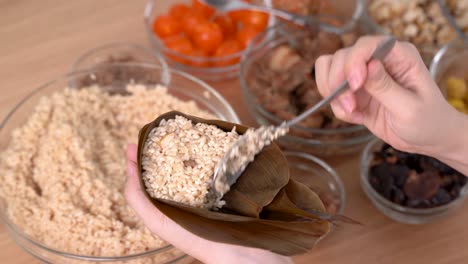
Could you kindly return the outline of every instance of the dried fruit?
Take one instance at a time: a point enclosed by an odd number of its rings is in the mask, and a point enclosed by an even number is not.
[[[462,78],[450,76],[445,81],[448,102],[456,109],[461,112],[468,114],[468,83]]]
[[[400,205],[416,208],[427,208],[439,206],[448,203],[457,198],[460,194],[461,188],[467,183],[467,178],[457,171],[436,159],[431,157],[403,152],[393,149],[389,144],[384,144],[380,150],[374,153],[374,157],[369,170],[369,182],[372,187],[385,198]]]
[[[433,171],[427,171],[420,173],[415,172],[417,171],[411,171],[404,185],[403,189],[406,196],[411,199],[420,200],[424,200],[429,199],[435,195],[439,189],[441,180],[439,175]]]

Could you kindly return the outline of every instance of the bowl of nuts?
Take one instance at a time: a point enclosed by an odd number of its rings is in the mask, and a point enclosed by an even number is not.
[[[279,125],[285,120],[290,120],[316,104],[322,98],[318,91],[315,80],[315,61],[320,55],[333,53],[340,48],[352,45],[362,31],[358,30],[340,35],[320,29],[315,32],[283,24],[270,28],[258,37],[267,38],[262,44],[251,48],[243,58],[241,66],[241,85],[245,101],[249,111],[255,118],[259,125]],[[371,133],[363,126],[346,123],[336,118],[330,107],[310,116],[297,125],[292,127],[288,135],[281,137],[278,141],[279,145],[288,150],[303,152],[322,157],[355,152],[361,150],[372,137]]]
[[[399,0],[394,1],[384,0],[371,0],[363,19],[378,32],[392,34],[400,40],[409,42],[415,45],[418,49],[426,65],[429,66],[434,55],[442,46],[448,43],[456,37],[456,33],[447,21],[438,5],[437,1],[421,0],[409,0],[405,1]]]
[[[467,67],[468,57],[468,44],[459,39],[456,39],[443,47],[435,56],[430,68],[431,74],[441,89],[451,105],[461,112],[468,114],[468,71]]]
[[[431,157],[403,152],[395,149],[376,138],[366,146],[361,159],[361,187],[373,204],[384,214],[392,219],[402,223],[413,224],[419,224],[426,223],[444,216],[458,208],[464,200],[468,191],[467,179],[464,175],[436,159]]]

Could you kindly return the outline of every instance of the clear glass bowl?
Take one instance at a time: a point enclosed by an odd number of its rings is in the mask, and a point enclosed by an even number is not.
[[[430,72],[434,80],[438,83],[440,88],[444,91],[446,90],[444,79],[450,76],[465,78],[465,76],[468,76],[468,42],[465,42],[457,38],[452,41],[448,44],[443,46],[436,54],[430,66]]]
[[[290,177],[307,186],[316,192],[321,198],[329,212],[333,214],[342,214],[345,208],[346,196],[345,189],[342,181],[334,169],[329,166],[325,161],[306,153],[285,151],[283,153],[287,159],[290,170]]]
[[[372,137],[372,135],[364,126],[356,125],[352,125],[347,127],[332,129],[327,129],[311,128],[298,125],[292,127],[290,133],[278,139],[278,144],[282,147],[288,150],[308,153],[319,156],[330,156],[340,154],[345,154],[354,153],[361,150]],[[264,43],[255,47],[249,47],[248,52],[242,59],[240,80],[244,98],[248,110],[252,114],[259,125],[280,125],[284,120],[269,111],[262,105],[250,86],[248,80],[252,65],[275,48],[282,45],[290,45],[308,35],[307,30],[297,29],[291,29],[288,25],[282,24],[271,27],[257,38],[266,38]],[[358,35],[365,34],[366,30],[358,25],[354,28]],[[293,130],[297,133],[292,134]]]
[[[41,97],[62,90],[68,85],[73,85],[78,88],[85,84],[100,84],[106,91],[120,93],[123,86],[129,83],[160,84],[162,72],[166,70],[160,66],[140,63],[129,63],[127,64],[120,64],[104,65],[90,69],[71,73],[43,85],[33,91],[17,104],[0,124],[0,152],[8,145],[13,130],[24,123],[30,116]],[[172,263],[188,259],[185,255],[170,245],[160,248],[153,249],[133,255],[121,256],[110,256],[100,257],[79,255],[61,251],[50,245],[44,245],[32,237],[27,235],[9,219],[6,213],[8,205],[0,198],[0,217],[12,239],[27,252],[37,259],[45,263],[105,263],[124,263],[128,264],[139,263]],[[198,106],[213,113],[223,120],[239,123],[239,119],[233,109],[221,95],[205,83],[185,73],[175,70],[170,70],[171,80],[167,85],[169,93],[183,100],[194,100]],[[117,75],[109,79],[109,72]],[[136,71],[140,74],[135,76]]]
[[[240,63],[230,65],[230,61],[237,59],[240,61],[241,56],[245,53],[245,50],[234,54],[224,56],[205,58],[190,56],[175,52],[165,47],[161,39],[156,36],[152,30],[152,26],[157,16],[167,13],[171,5],[178,3],[183,3],[190,4],[190,0],[179,0],[175,1],[161,0],[149,0],[146,5],[144,12],[145,27],[147,32],[147,37],[153,50],[160,52],[171,66],[205,80],[218,81],[232,78],[238,76],[240,68]],[[262,4],[266,6],[271,6],[271,0],[255,0],[255,4]],[[218,66],[204,67],[190,66],[195,64],[196,65],[210,64],[215,65],[225,64],[229,66]],[[270,17],[269,25],[273,25],[275,20],[273,17]],[[180,63],[180,61],[188,62],[186,63]]]
[[[145,63],[157,65],[167,69],[167,64],[162,55],[139,44],[131,43],[110,43],[89,50],[80,56],[78,58],[72,65],[71,72],[73,72],[94,67],[101,64],[108,63]]]
[[[360,167],[360,175],[361,187],[374,206],[385,215],[396,221],[407,224],[423,224],[440,218],[454,211],[462,205],[465,198],[468,193],[468,184],[464,186],[460,192],[460,196],[456,199],[447,204],[437,207],[424,209],[416,208],[408,208],[392,202],[387,199],[377,192],[371,185],[369,181],[369,171],[373,157],[373,153],[381,149],[383,142],[378,139],[373,139],[366,147],[362,155]]]

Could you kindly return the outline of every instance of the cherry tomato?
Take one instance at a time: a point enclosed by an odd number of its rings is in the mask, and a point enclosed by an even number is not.
[[[235,22],[239,22],[243,20],[248,14],[248,10],[234,10],[236,11],[231,11],[226,14]]]
[[[190,61],[190,65],[197,67],[210,67],[211,65],[211,63],[205,59],[209,58],[209,54],[202,50],[196,49],[192,51],[191,56],[196,57],[196,59],[199,59],[199,61],[197,60],[192,60]]]
[[[247,26],[241,29],[237,32],[237,40],[241,45],[244,48],[246,48],[249,44],[261,31],[257,30],[256,28]]]
[[[210,6],[206,5],[206,4],[199,0],[192,0],[192,9],[203,14],[204,17],[208,19],[212,17],[214,14],[216,10]]]
[[[229,16],[221,15],[219,15],[214,18],[214,22],[218,24],[222,29],[224,38],[229,38],[235,36],[236,30],[237,30],[237,26]]]
[[[207,22],[207,19],[203,17],[200,13],[192,11],[189,11],[182,20],[182,27],[184,32],[187,36],[192,37],[194,33],[196,26],[203,23]]]
[[[177,36],[173,36],[163,39],[164,45],[169,49],[177,53],[189,56],[190,55],[191,55],[194,49],[192,44],[188,38],[186,36],[182,35],[175,35]],[[169,57],[175,61],[186,64],[188,63],[187,60],[179,56],[171,54],[165,54]]]
[[[269,18],[268,14],[261,12],[257,11],[249,10],[241,17],[240,21],[244,26],[249,27],[253,27],[260,31],[262,31],[267,27]]]
[[[180,3],[181,4],[176,4],[171,7],[169,11],[169,15],[177,19],[181,19],[190,12],[190,7],[184,4]]]
[[[223,40],[223,33],[221,28],[218,24],[211,22],[206,22],[196,26],[194,33],[192,36],[192,40],[195,46],[200,49],[210,54],[214,53],[219,46]]]
[[[221,57],[237,53],[242,51],[242,47],[237,40],[227,40],[222,43],[218,48],[215,53],[216,58],[217,57]],[[240,61],[240,57],[241,56],[230,59],[222,60],[215,62],[216,66],[227,66],[235,64],[239,62]]]
[[[182,32],[182,27],[178,20],[174,18],[167,15],[162,15],[158,17],[154,20],[153,26],[153,30],[160,38],[164,38],[170,36],[178,34]]]

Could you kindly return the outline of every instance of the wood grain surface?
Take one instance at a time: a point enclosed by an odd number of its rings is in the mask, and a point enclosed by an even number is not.
[[[143,9],[146,1],[140,0],[129,1],[119,0],[86,0],[74,1],[52,0],[0,0],[0,118],[4,117],[11,108],[23,97],[41,84],[53,79],[69,71],[71,65],[78,56],[89,49],[111,42],[135,42],[148,46],[143,24]],[[333,158],[327,160],[338,172],[346,185],[347,197],[345,214],[363,222],[364,226],[345,226],[337,230],[316,247],[313,251],[305,255],[294,257],[296,263],[409,263],[416,264],[439,263],[468,263],[468,227],[468,205],[466,204],[456,212],[437,222],[417,226],[400,224],[390,220],[380,213],[365,196],[360,187],[359,180],[359,153],[351,156]],[[11,240],[4,227],[0,225],[0,263],[25,264],[38,263]],[[234,107],[243,122],[248,125],[255,125],[247,112],[241,94],[238,80],[212,84]]]

